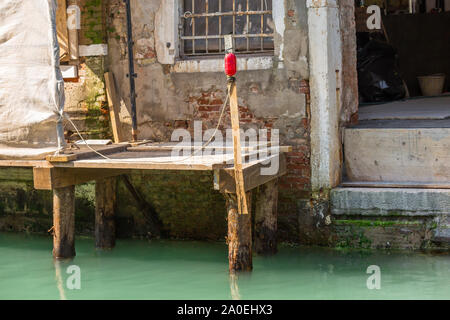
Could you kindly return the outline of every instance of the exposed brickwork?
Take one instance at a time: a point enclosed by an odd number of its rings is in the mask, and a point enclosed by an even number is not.
[[[280,226],[280,236],[283,240],[298,241],[297,221],[296,214],[300,209],[299,200],[309,200],[311,196],[311,186],[310,145],[309,141],[310,123],[309,117],[301,118],[301,138],[290,139],[284,135],[280,137],[280,143],[290,145],[294,148],[291,153],[286,154],[287,166],[288,171],[286,175],[280,178],[279,187],[279,202],[278,202]],[[173,124],[167,124],[176,127],[181,127],[193,130],[193,121],[202,121],[204,130],[215,128],[220,114],[221,108],[226,97],[224,91],[214,88],[211,90],[189,95],[188,101],[193,112],[193,119],[184,121],[178,120]],[[242,128],[246,129],[250,127],[257,129],[267,129],[270,140],[270,130],[276,128],[276,122],[277,118],[264,118],[255,116],[245,102],[240,100],[239,103],[240,123]],[[309,82],[304,80],[290,80],[289,85],[292,90],[305,94],[307,102],[307,109],[309,109],[310,92],[309,87]],[[223,130],[230,127],[230,114],[228,108],[223,119],[220,129]]]
[[[79,45],[86,45],[106,43],[106,34],[105,5],[103,0],[79,0],[79,4],[81,12],[81,29],[79,33]]]
[[[238,89],[240,121],[243,129],[268,129],[269,140],[273,129],[280,130],[280,144],[293,146],[293,151],[287,155],[288,174],[280,179],[279,202],[279,234],[281,239],[298,242],[298,217],[301,200],[310,201],[310,149],[309,82],[301,79],[297,71],[278,71],[274,69],[263,71],[261,79],[257,77],[241,81]],[[137,15],[134,22],[135,50],[134,55],[139,76],[137,80],[138,98],[149,92],[154,92],[156,96],[139,104],[140,112],[166,108],[163,94],[188,105],[183,117],[165,119],[149,116],[140,118],[141,121],[151,125],[160,141],[168,141],[173,129],[184,128],[193,131],[195,121],[202,121],[204,130],[216,127],[226,93],[221,85],[195,84],[192,90],[184,90],[183,85],[189,86],[189,80],[199,75],[193,74],[183,81],[178,81],[176,86],[171,82],[175,76],[168,65],[159,65],[155,49],[155,11],[159,6],[146,3],[139,6],[148,6],[144,19],[142,12],[133,12]],[[142,172],[131,175],[133,184],[155,208],[160,215],[169,237],[203,239],[224,239],[226,234],[225,203],[223,196],[213,189],[212,173]],[[98,138],[107,137],[108,121],[103,76],[105,70],[113,71],[111,54],[107,59],[92,57],[81,59],[79,73],[80,77],[78,83],[66,83],[67,110],[87,136]],[[106,43],[105,34],[108,38],[109,50],[118,54],[123,66],[127,66],[126,33],[126,22],[123,0],[102,1],[98,0],[81,0],[80,4],[82,16],[82,29],[80,33],[80,44]],[[146,221],[139,207],[121,183],[119,183],[118,194],[119,204],[117,213],[119,234],[123,236],[148,236]],[[251,100],[256,96],[266,96],[266,102],[279,104],[291,112],[274,112],[258,113],[260,106]],[[126,68],[115,74],[118,90],[127,104],[129,92],[121,75],[128,73]],[[220,130],[230,129],[230,113],[227,109]],[[298,16],[293,7],[288,14],[291,20]],[[291,94],[289,99],[283,100],[285,94]],[[302,100],[306,98],[306,113]],[[271,95],[279,93],[277,100]],[[145,68],[153,70],[147,73]],[[146,84],[138,87],[142,81]],[[107,15],[108,24],[104,23]]]
[[[107,100],[103,76],[105,68],[104,64],[106,60],[102,57],[81,57],[79,64],[79,77],[77,82],[65,82],[65,91],[66,99],[65,110],[83,135],[90,138],[112,138]],[[66,123],[66,129],[75,132],[74,128],[68,123]],[[78,136],[73,133],[72,138],[78,140]]]

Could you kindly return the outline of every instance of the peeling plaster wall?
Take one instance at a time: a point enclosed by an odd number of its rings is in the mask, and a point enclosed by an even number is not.
[[[150,138],[160,140],[168,140],[170,132],[161,132],[160,123],[182,120],[191,121],[195,119],[195,109],[190,98],[197,92],[221,91],[223,99],[226,83],[226,76],[221,72],[196,72],[196,68],[185,68],[183,72],[177,71],[175,64],[162,64],[160,60],[158,46],[165,45],[167,41],[160,38],[157,25],[165,21],[157,14],[168,13],[160,7],[167,6],[170,1],[163,3],[157,0],[132,1],[133,31],[135,46],[134,55],[138,77],[136,83],[138,117],[140,138]],[[256,118],[276,118],[280,121],[292,122],[294,118],[300,123],[301,119],[306,117],[306,96],[300,89],[292,84],[296,81],[307,80],[309,76],[307,56],[308,52],[306,6],[303,0],[285,1],[283,10],[277,9],[283,1],[275,1],[274,10],[286,12],[283,23],[276,23],[276,27],[283,26],[283,35],[278,33],[275,40],[277,51],[284,48],[280,55],[272,58],[272,65],[264,65],[265,70],[242,71],[238,73],[240,105],[247,106]],[[124,122],[130,124],[130,118],[126,115],[129,108],[129,86],[127,77],[126,20],[123,1],[111,0],[108,7],[109,29],[114,30],[108,36],[110,70],[114,73],[119,93],[123,100],[123,107],[127,108],[122,113]],[[171,33],[171,28],[164,26],[164,32]],[[285,66],[280,69],[280,64]],[[162,59],[164,63],[168,59]]]
[[[275,29],[275,55],[271,57],[258,57],[247,59],[238,56],[240,70],[237,75],[239,104],[242,129],[255,128],[280,129],[280,143],[293,146],[293,152],[287,155],[289,173],[280,180],[280,233],[282,237],[298,242],[298,214],[302,206],[302,198],[307,202],[310,197],[309,97],[308,28],[306,0],[273,1],[273,13]],[[226,77],[222,70],[222,60],[191,60],[187,62],[171,59],[170,54],[177,52],[174,30],[168,23],[177,19],[171,14],[176,9],[178,0],[137,0],[131,1],[133,22],[133,36],[135,44],[134,57],[136,73],[137,113],[140,139],[151,139],[157,141],[169,141],[173,130],[180,127],[192,130],[194,120],[201,120],[205,130],[216,126],[220,108],[225,98]],[[129,99],[128,56],[126,45],[126,23],[125,6],[122,0],[110,0],[107,5],[108,55],[108,68],[114,75],[119,96],[122,100],[120,113],[125,132],[130,133],[131,120],[129,115],[130,105]],[[221,129],[231,127],[228,114]]]

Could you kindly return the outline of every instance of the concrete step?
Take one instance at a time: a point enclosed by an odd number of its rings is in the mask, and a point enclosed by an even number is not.
[[[377,240],[378,246],[380,242],[388,243],[397,243],[397,247],[403,247],[422,248],[426,242],[442,243],[446,245],[450,243],[450,189],[382,188],[365,188],[341,187],[331,190],[331,211],[334,224],[343,232],[342,226],[364,227],[362,232],[373,241]]]
[[[349,181],[380,182],[403,182],[423,184],[450,184],[450,128],[411,128],[373,127],[361,126],[352,128],[346,128],[344,132],[344,146],[346,174]]]

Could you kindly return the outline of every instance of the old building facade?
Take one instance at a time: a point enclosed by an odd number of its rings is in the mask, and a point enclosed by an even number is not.
[[[356,69],[356,46],[354,0],[289,0],[209,1],[209,9],[205,1],[177,0],[131,0],[134,52],[128,50],[126,3],[121,0],[69,0],[59,1],[65,19],[80,13],[80,28],[75,32],[77,49],[73,50],[74,33],[59,19],[63,49],[61,63],[66,73],[66,111],[85,135],[94,138],[112,138],[104,78],[104,72],[112,73],[120,102],[120,123],[126,139],[131,139],[129,60],[131,54],[135,65],[136,97],[139,140],[170,141],[174,129],[183,128],[193,131],[195,121],[201,121],[204,130],[216,127],[220,109],[226,97],[226,77],[223,71],[223,49],[215,36],[224,34],[227,27],[234,26],[238,49],[238,91],[241,128],[280,130],[280,144],[292,146],[292,152],[287,154],[287,174],[279,179],[278,218],[278,232],[281,240],[295,243],[368,247],[384,247],[389,240],[399,247],[422,247],[431,237],[429,228],[414,224],[391,224],[377,218],[336,217],[332,215],[330,193],[341,183],[343,165],[342,132],[344,127],[358,121],[358,93]],[[158,214],[163,223],[163,230],[169,237],[195,239],[223,239],[226,234],[226,215],[223,197],[212,189],[212,175],[204,173],[157,172],[151,173],[134,173],[131,177],[137,191],[148,205]],[[22,192],[30,184],[24,177],[22,186],[7,186],[10,200],[0,224],[5,229],[41,231],[49,218],[48,197],[45,192]],[[117,218],[117,236],[151,236],[145,214],[119,178]],[[77,223],[78,233],[89,234],[92,230],[92,185],[77,187],[78,202]],[[215,12],[220,2],[220,13],[233,3],[239,11],[260,13],[252,15],[194,17],[198,13]],[[9,217],[16,211],[24,215],[19,225]],[[398,235],[405,225],[412,231],[406,238]],[[229,128],[230,120],[227,114],[221,129]],[[41,199],[37,208],[29,205],[37,198]],[[30,217],[37,218],[40,223],[27,223]],[[205,33],[213,37],[205,40]]]

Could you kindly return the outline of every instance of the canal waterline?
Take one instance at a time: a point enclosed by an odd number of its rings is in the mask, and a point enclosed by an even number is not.
[[[281,247],[277,256],[267,257],[254,256],[254,269],[253,273],[230,277],[228,273],[227,246],[223,243],[187,242],[179,241],[118,240],[116,249],[109,251],[98,251],[94,249],[94,240],[84,238],[76,240],[77,255],[72,261],[54,262],[51,255],[52,241],[50,237],[8,233],[0,233],[0,299],[293,299],[450,299],[450,256],[447,251],[437,254],[418,252],[342,250],[312,247]],[[370,265],[379,266],[381,271],[381,289],[368,290],[366,282],[370,275],[365,272]],[[72,274],[66,272],[72,264],[80,268],[80,289],[69,289],[66,282]]]

